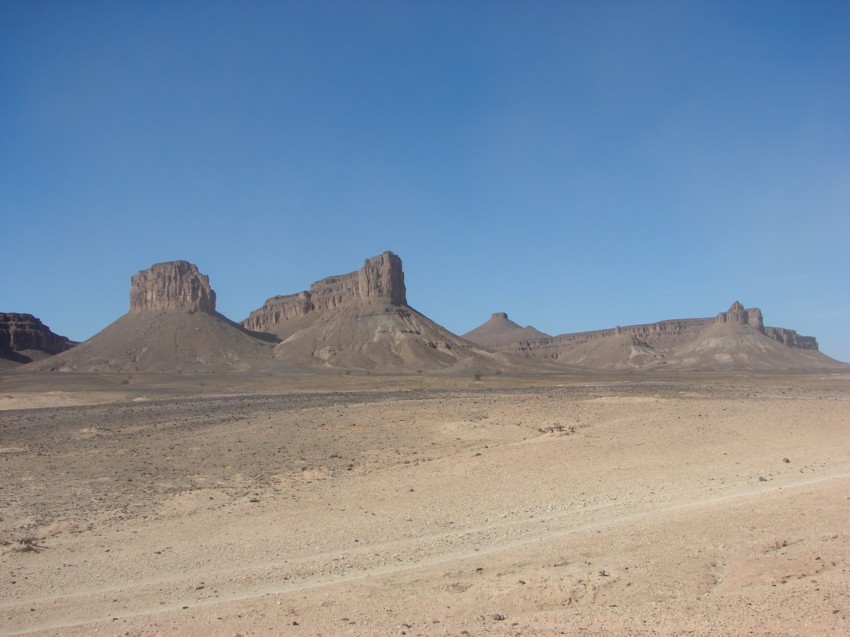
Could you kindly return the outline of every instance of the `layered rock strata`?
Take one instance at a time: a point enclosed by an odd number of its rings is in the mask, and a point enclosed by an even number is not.
[[[86,341],[71,350],[34,364],[32,370],[105,372],[228,372],[267,368],[272,365],[273,348],[278,340],[266,334],[254,334],[215,311],[216,296],[209,283],[209,278],[186,260],[155,264],[131,277],[130,308],[127,313]]]
[[[201,311],[211,313],[215,313],[216,295],[210,286],[208,276],[200,273],[195,265],[185,261],[180,260],[155,264],[151,268],[139,272],[131,278],[130,305],[130,312],[158,312],[177,311],[192,312]]]
[[[569,333],[551,337],[524,339],[492,346],[501,351],[532,358],[558,360],[567,351],[579,345],[625,335],[633,337],[635,343],[648,346],[658,350],[663,350],[678,346],[698,338],[711,325],[733,325],[746,326],[778,342],[793,348],[818,351],[818,344],[814,337],[800,335],[790,329],[764,326],[761,309],[755,308],[746,308],[736,300],[728,310],[713,317],[665,320],[650,324],[632,325],[579,333]],[[476,343],[476,329],[464,336]]]
[[[19,352],[34,351],[52,355],[64,351],[77,344],[68,338],[54,333],[36,317],[30,314],[22,313],[0,313],[0,357],[12,359],[22,358],[20,362],[28,362],[31,358],[23,356]]]
[[[472,366],[482,370],[509,368],[514,364],[504,355],[486,350],[458,337],[408,306],[401,259],[390,251],[366,260],[362,268],[348,274],[324,278],[312,284],[308,290],[291,295],[273,297],[242,322],[243,327],[258,332],[262,331],[275,336],[281,341],[275,348],[275,358],[290,364],[317,367],[374,370],[378,371],[431,370],[451,368],[467,369]]]
[[[289,295],[276,296],[267,300],[262,307],[252,312],[242,323],[245,328],[261,332],[273,331],[276,325],[295,318],[345,307],[357,303],[382,302],[395,306],[403,306],[407,304],[405,283],[401,259],[392,252],[387,251],[380,255],[367,259],[361,269],[348,274],[324,278],[312,284],[309,290]]]

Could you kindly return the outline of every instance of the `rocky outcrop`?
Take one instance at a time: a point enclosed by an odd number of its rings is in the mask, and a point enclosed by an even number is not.
[[[34,315],[22,313],[0,313],[0,357],[24,363],[31,361],[33,352],[40,352],[46,355],[55,355],[68,349],[77,344],[66,337],[55,334]]]
[[[324,278],[312,284],[309,290],[290,295],[273,297],[242,322],[242,326],[255,332],[265,332],[280,339],[274,350],[275,359],[289,365],[336,369],[382,371],[417,371],[473,368],[490,372],[511,368],[515,363],[506,356],[480,347],[455,335],[408,306],[401,259],[390,251],[365,260],[362,268],[348,274]]]
[[[741,303],[736,301],[727,312],[719,313],[715,322],[722,324],[727,323],[737,323],[750,326],[774,340],[793,348],[817,351],[819,348],[815,337],[798,335],[795,330],[778,327],[769,327],[764,325],[762,313],[759,308],[744,309]]]
[[[507,313],[501,312],[492,313],[490,320],[463,336],[463,338],[482,346],[495,348],[519,341],[529,341],[550,337],[546,334],[537,330],[531,326],[523,327],[508,318]]]
[[[764,332],[764,327],[762,314],[760,309],[756,308],[745,309],[739,301],[735,301],[726,312],[722,312],[717,315],[715,322],[720,324],[729,323],[735,323],[743,325],[749,325],[759,331]]]
[[[131,277],[130,311],[86,341],[68,351],[32,364],[29,368],[35,371],[123,372],[227,372],[265,369],[276,366],[272,351],[278,340],[270,335],[253,333],[215,311],[216,296],[210,286],[208,277],[200,273],[196,266],[185,260],[157,264]]]
[[[709,318],[699,319],[677,319],[662,321],[656,323],[625,326],[618,326],[614,328],[576,333],[569,333],[541,339],[525,340],[498,347],[499,350],[532,358],[559,360],[563,352],[576,346],[591,342],[607,340],[613,337],[630,336],[638,342],[653,347],[680,343],[696,337],[707,327],[714,323],[716,319]]]
[[[405,284],[401,258],[388,251],[378,256],[367,259],[360,270],[348,274],[329,277],[313,283],[309,290],[290,295],[276,296],[267,300],[262,307],[252,312],[242,323],[245,328],[261,332],[273,331],[276,326],[292,319],[361,303],[377,302],[395,306],[403,306],[407,304]]]
[[[215,313],[216,294],[210,287],[208,276],[201,274],[196,266],[186,261],[180,260],[155,264],[151,268],[139,272],[131,278],[130,312],[164,312],[177,311],[190,313],[199,311]]]
[[[217,372],[295,370],[308,368],[355,369],[382,371],[468,370],[472,368],[489,372],[510,368],[514,364],[507,356],[481,348],[454,335],[406,305],[406,292],[400,258],[388,252],[367,260],[361,269],[351,274],[326,278],[314,283],[308,291],[285,297],[276,297],[252,315],[255,319],[240,325],[215,312],[215,296],[206,277],[194,266],[184,261],[158,264],[131,277],[131,310],[78,347],[30,366],[31,371],[136,372]]]
[[[771,340],[788,347],[786,352],[805,350],[816,354],[819,348],[814,337],[801,336],[793,330],[764,326],[762,311],[757,308],[746,308],[736,300],[728,310],[710,318],[674,319],[655,323],[617,327],[610,329],[560,335],[552,337],[524,338],[518,330],[511,332],[515,338],[509,342],[494,340],[488,331],[495,322],[505,323],[506,317],[498,313],[480,327],[465,335],[467,339],[480,344],[485,344],[499,351],[538,360],[548,360],[570,365],[610,368],[640,367],[665,364],[686,359],[679,355],[684,351],[699,351],[704,360],[708,360],[707,350],[725,348],[721,355],[734,361],[737,355],[744,356],[744,345],[753,344],[754,351],[772,350]],[[780,351],[775,351],[761,363],[748,360],[747,365],[756,366],[763,363],[763,368],[774,366],[792,367],[797,359]],[[832,364],[831,360],[818,354],[821,358],[798,358],[800,367]],[[693,355],[687,360],[692,364]],[[746,333],[753,337],[743,338]]]
[[[804,336],[797,334],[794,330],[778,327],[764,327],[764,333],[771,338],[793,348],[818,351],[819,347],[816,338],[811,336]]]

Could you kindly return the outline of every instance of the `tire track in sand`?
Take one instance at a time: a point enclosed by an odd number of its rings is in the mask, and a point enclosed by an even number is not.
[[[638,522],[650,517],[721,505],[731,502],[850,478],[850,472],[842,472],[797,481],[760,487],[697,500],[682,501],[568,526],[559,527],[523,537],[495,542],[491,544],[434,554],[407,562],[374,566],[341,575],[314,575],[284,584],[253,586],[251,590],[217,596],[192,602],[191,609],[206,608],[218,605],[353,583],[362,580],[418,570],[499,553],[576,534]],[[215,575],[246,576],[261,569],[272,570],[276,567],[325,562],[340,552],[323,552],[293,559],[283,563],[266,563],[261,566],[233,567],[214,569],[184,575],[150,579],[125,587],[117,586],[11,602],[0,603],[0,610],[7,612],[37,603],[50,604],[65,603],[76,607],[85,597],[100,598],[106,595],[115,595],[134,587],[173,585]],[[529,527],[550,524],[574,514],[564,513],[527,520],[502,522],[363,546],[347,553],[363,555],[399,550],[408,545],[415,549],[417,545],[427,546],[446,538],[482,534],[509,527]],[[183,603],[159,604],[112,613],[106,618],[101,615],[62,621],[50,621],[17,629],[0,628],[0,636],[24,635],[99,624],[108,625],[114,621],[181,611]]]

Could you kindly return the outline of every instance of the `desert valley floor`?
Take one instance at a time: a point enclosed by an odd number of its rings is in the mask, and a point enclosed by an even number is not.
[[[102,375],[9,372],[0,381],[0,635],[470,635],[850,635],[850,374],[845,372],[736,374],[602,374],[446,376],[313,373],[286,375]]]

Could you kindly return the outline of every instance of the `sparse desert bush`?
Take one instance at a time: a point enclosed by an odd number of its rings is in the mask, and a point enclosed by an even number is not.
[[[26,537],[20,538],[15,542],[14,550],[21,552],[41,552],[49,547],[39,543],[40,542],[39,538],[33,537]],[[11,545],[12,541],[8,540],[4,540],[0,542],[4,545]]]

